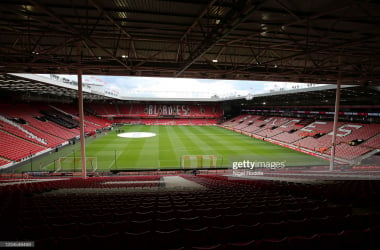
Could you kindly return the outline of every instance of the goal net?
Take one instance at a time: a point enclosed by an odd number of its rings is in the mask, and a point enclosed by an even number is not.
[[[82,157],[61,157],[56,161],[57,165],[56,172],[66,172],[64,171],[73,172],[81,172],[82,168]],[[97,169],[97,157],[86,157],[86,170],[90,172],[95,172]]]
[[[191,169],[210,168],[215,168],[217,165],[217,156],[213,155],[183,155],[181,158],[181,167],[184,169]]]

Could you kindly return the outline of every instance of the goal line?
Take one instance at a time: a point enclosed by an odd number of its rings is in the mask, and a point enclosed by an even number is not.
[[[57,168],[55,172],[67,172],[65,171],[72,172],[81,172],[82,168],[82,157],[59,157],[57,161]],[[86,171],[93,172],[95,172],[98,168],[97,161],[97,157],[86,157]]]
[[[218,157],[214,155],[183,155],[181,158],[181,168],[186,169],[192,169],[211,168],[215,168],[217,167],[217,163]]]

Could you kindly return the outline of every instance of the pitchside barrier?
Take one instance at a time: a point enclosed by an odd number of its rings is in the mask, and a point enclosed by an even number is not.
[[[82,157],[60,157],[56,162],[57,166],[55,172],[64,172],[68,171],[73,172],[81,172],[82,168]],[[97,157],[86,157],[86,170],[90,172],[94,172],[98,169],[97,162]]]
[[[218,161],[218,157],[214,155],[183,155],[181,158],[181,162],[180,162],[182,170],[183,169],[197,169],[208,168],[206,169],[212,168],[216,168],[217,166]]]

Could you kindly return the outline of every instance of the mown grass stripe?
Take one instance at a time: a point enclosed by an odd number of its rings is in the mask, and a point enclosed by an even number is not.
[[[189,148],[188,153],[192,155],[204,155],[209,154],[213,151],[211,147],[204,142],[204,141],[199,139],[199,137],[194,134],[194,130],[193,127],[195,126],[180,126],[179,129],[178,133],[181,133],[183,137],[182,142]]]
[[[106,135],[95,139],[86,144],[87,157],[97,157],[98,161],[98,171],[107,171],[115,169],[125,169],[166,168],[180,168],[180,159],[182,155],[206,155],[213,154],[224,159],[225,167],[230,156],[249,156],[259,160],[272,161],[286,161],[288,166],[311,165],[327,164],[327,161],[264,141],[255,139],[235,132],[218,127],[208,126],[163,126],[130,125],[119,128],[125,132],[152,132],[157,133],[157,136],[152,138],[119,138],[116,131],[112,131]],[[54,156],[48,156],[50,163],[52,158],[62,156],[73,156],[72,148],[69,150],[61,149],[66,154],[61,156],[61,151]],[[30,164],[24,166],[17,171],[22,171],[30,169]],[[76,157],[80,157],[80,151],[76,149],[75,153]],[[52,164],[45,169],[53,170]],[[44,163],[44,158],[39,160]],[[79,144],[73,146],[79,148]],[[116,153],[116,165],[115,162],[115,151]]]

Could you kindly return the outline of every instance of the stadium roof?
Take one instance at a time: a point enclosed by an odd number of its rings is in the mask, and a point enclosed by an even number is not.
[[[279,107],[284,106],[329,106],[334,105],[336,85],[316,85],[312,87],[272,91],[260,94],[250,94],[247,96],[238,96],[227,98],[166,98],[130,97],[122,97],[111,96],[99,91],[91,85],[84,84],[84,99],[88,101],[133,101],[147,101],[154,102],[158,101],[173,102],[227,102],[229,101],[241,103],[245,105],[267,107],[275,106]],[[0,74],[0,90],[14,93],[26,100],[42,100],[40,96],[46,97],[42,99],[61,102],[71,102],[78,97],[77,87],[77,83],[71,81],[66,83],[38,75],[32,74],[19,74]],[[351,105],[364,107],[369,105],[375,108],[380,107],[380,86],[361,86],[343,85],[341,88],[341,105]]]
[[[333,85],[327,85],[323,86],[318,86],[305,89],[297,89],[285,91],[280,91],[256,95],[254,95],[252,99],[248,100],[241,99],[242,105],[270,108],[303,107],[334,108],[336,95],[336,87]],[[341,89],[340,98],[340,107],[352,109],[356,108],[363,109],[365,108],[380,109],[380,87],[370,87],[343,85]]]
[[[74,1],[38,0],[2,0],[0,4],[1,15],[0,20],[0,72],[9,73],[57,73],[75,74],[78,68],[82,68],[84,74],[96,74],[227,79],[261,80],[324,83],[335,84],[340,71],[345,84],[380,85],[380,5],[377,1],[333,0],[195,0],[78,0]]]
[[[44,96],[46,100],[54,100],[71,102],[78,97],[78,85],[59,84],[59,82],[50,80],[47,78],[43,78],[39,76],[30,74],[26,76],[21,76],[18,74],[0,74],[0,90],[5,91],[13,92],[17,95],[21,95],[22,98],[28,100],[40,100],[39,96]],[[108,97],[103,94],[98,93],[94,93],[91,89],[85,86],[83,93],[83,98],[87,100],[112,100],[112,97]]]
[[[17,73],[5,74],[0,74],[0,90],[16,93],[14,95],[21,95],[21,97],[27,100],[42,100],[41,96],[45,97],[44,100],[48,100],[62,102],[71,102],[77,98],[78,98],[78,84],[76,81],[72,81],[66,78],[60,78],[59,80],[54,79],[35,74],[21,74]],[[241,96],[226,98],[221,98],[212,96],[209,98],[183,98],[179,97],[175,98],[145,97],[115,96],[108,94],[100,88],[97,88],[92,84],[83,83],[83,98],[87,101],[143,101],[158,102],[162,101],[171,102],[220,102],[229,100],[240,99]],[[67,82],[62,81],[62,79],[66,79]]]

